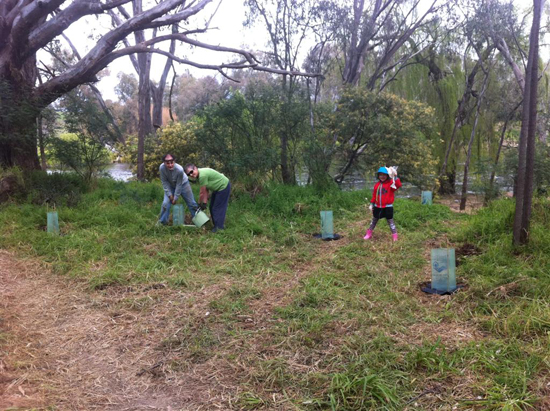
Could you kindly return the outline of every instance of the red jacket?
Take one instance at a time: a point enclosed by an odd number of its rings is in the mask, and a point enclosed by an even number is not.
[[[395,189],[391,187],[393,181],[389,178],[384,182],[379,181],[375,184],[372,197],[371,202],[374,206],[380,208],[384,208],[392,205],[394,201],[394,194],[402,185],[400,179],[398,178],[395,179]]]

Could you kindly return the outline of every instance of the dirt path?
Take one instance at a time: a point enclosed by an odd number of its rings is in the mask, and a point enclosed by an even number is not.
[[[202,307],[188,303],[186,294],[166,289],[160,285],[134,290],[128,288],[89,293],[77,281],[57,277],[34,262],[17,259],[10,253],[0,249],[0,409],[43,409],[52,405],[57,410],[188,410],[212,409],[212,397],[222,398],[226,385],[213,384],[216,379],[213,364],[207,362],[189,369],[188,373],[170,373],[170,362],[177,354],[159,350],[161,342],[177,332],[179,317]],[[150,309],[137,312],[136,301],[144,301],[143,306],[148,300],[162,303],[151,304]]]

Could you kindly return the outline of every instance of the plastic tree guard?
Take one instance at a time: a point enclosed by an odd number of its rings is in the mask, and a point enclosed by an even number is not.
[[[426,205],[431,205],[433,204],[432,193],[431,191],[422,191],[421,198],[421,204]]]
[[[176,226],[182,226],[184,223],[184,212],[183,205],[179,204],[177,204],[173,206],[173,225]]]
[[[333,222],[333,212],[331,211],[322,211],[320,212],[321,220],[321,235],[322,239],[331,239],[334,237]]]
[[[456,267],[455,260],[455,249],[451,248],[443,248],[441,249],[432,249],[431,252],[432,276],[431,288],[441,293],[453,293],[457,288],[455,271]]]
[[[60,232],[59,228],[58,215],[57,211],[50,211],[52,212],[47,212],[47,232],[50,233],[59,234]]]

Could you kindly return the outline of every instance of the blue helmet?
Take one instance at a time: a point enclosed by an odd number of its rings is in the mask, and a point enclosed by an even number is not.
[[[383,173],[389,175],[389,172],[387,168],[385,167],[380,167],[377,172],[377,176],[379,173]]]

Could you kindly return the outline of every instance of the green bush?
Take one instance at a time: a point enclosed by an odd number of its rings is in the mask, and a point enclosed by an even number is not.
[[[188,163],[193,162],[202,167],[202,158],[198,156],[200,146],[197,140],[196,134],[201,125],[197,122],[192,120],[185,123],[170,123],[155,135],[148,135],[145,140],[144,169],[145,177],[149,182],[159,177],[159,167],[162,162],[162,157],[166,154],[171,153],[175,158],[177,163],[183,166]],[[125,145],[118,147],[123,156],[123,161],[132,164],[137,165],[137,136],[129,136]]]
[[[75,207],[81,200],[82,194],[88,191],[90,187],[88,183],[80,176],[75,173],[48,173],[41,171],[33,171],[25,173],[24,177],[25,181],[25,191],[24,196],[27,202],[38,205],[62,206]]]
[[[341,173],[347,166],[358,166],[361,170],[372,169],[381,164],[398,165],[400,175],[410,182],[424,188],[432,187],[437,162],[432,153],[432,137],[435,133],[434,124],[433,109],[419,102],[405,100],[388,93],[375,93],[355,87],[346,89],[338,101],[338,106],[333,115],[333,123],[330,133],[338,138],[338,148],[335,158],[339,162]]]
[[[58,166],[62,169],[69,169],[80,176],[88,183],[102,170],[109,161],[109,154],[104,144],[82,133],[75,134],[65,134],[58,138],[51,139],[51,144],[54,149],[55,157],[54,161],[58,161]]]
[[[16,198],[20,197],[25,191],[25,183],[23,173],[18,167],[13,167],[4,169],[0,167],[0,203],[7,201],[12,198]]]

